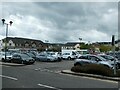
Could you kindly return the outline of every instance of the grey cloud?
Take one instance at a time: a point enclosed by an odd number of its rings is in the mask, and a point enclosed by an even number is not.
[[[76,41],[81,35],[81,33],[83,30],[87,32],[93,29],[105,33],[109,36],[113,34],[115,32],[117,32],[117,16],[114,20],[110,19],[111,21],[112,22],[107,22],[103,19],[103,15],[106,14],[110,15],[109,14],[108,10],[110,9],[117,10],[117,3],[105,2],[101,3],[103,2],[86,2],[62,2],[61,3],[55,2],[36,2],[34,3],[30,2],[24,3],[26,2],[21,3],[21,2],[14,3],[10,2],[12,3],[4,3],[2,6],[3,11],[2,12],[4,17],[9,17],[9,15],[12,15],[19,17],[23,22],[23,25],[20,25],[18,30],[19,32],[19,34],[17,33],[18,36],[24,32],[25,35],[23,36],[27,35],[27,32],[32,32],[31,37],[33,37],[41,39],[51,39],[51,41],[65,41],[74,40]],[[33,21],[37,21],[39,22],[31,22],[31,27],[30,24],[26,24],[26,26],[25,27],[24,23],[28,23],[29,20],[25,21],[28,16],[31,16],[35,18],[35,20]],[[9,35],[14,35],[16,34],[13,29],[13,32]],[[35,34],[39,35],[37,34],[39,33],[42,37],[34,35]],[[48,29],[46,33],[46,29],[42,28],[42,27],[49,28]],[[97,38],[91,38],[91,40],[93,39],[97,41]],[[89,41],[86,35],[85,40]],[[32,25],[32,23],[39,24],[37,25]],[[19,30],[25,30],[22,32]],[[48,34],[46,37],[45,34]],[[21,16],[17,16],[18,14]],[[17,26],[15,29],[17,30]],[[74,31],[74,35],[73,33]]]

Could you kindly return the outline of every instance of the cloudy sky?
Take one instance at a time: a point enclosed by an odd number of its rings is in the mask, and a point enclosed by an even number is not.
[[[62,43],[69,42],[79,42],[79,38],[82,38],[82,40],[88,42],[88,41],[92,42],[103,41],[111,41],[111,35],[115,35],[117,40],[118,34],[118,3],[116,2],[4,2],[0,4],[1,12],[0,17],[5,18],[7,23],[12,19],[13,23],[11,27],[10,25],[9,28],[8,36],[17,37],[22,37],[27,38],[36,39],[44,41],[47,40],[50,42],[58,43],[59,42],[64,42]],[[0,39],[4,38],[5,36],[5,26],[2,26],[2,22],[0,25]]]

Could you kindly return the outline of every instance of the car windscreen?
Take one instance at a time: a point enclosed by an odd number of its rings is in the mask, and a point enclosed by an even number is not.
[[[55,55],[55,53],[47,53],[50,55]]]
[[[21,56],[23,59],[27,59],[31,57],[26,54],[21,54]]]
[[[97,56],[100,60],[105,61],[106,61],[106,59],[100,56]]]
[[[35,55],[31,53],[26,53],[31,57],[35,57]]]
[[[105,57],[105,55],[101,55],[102,57],[109,60],[112,60],[115,59],[111,56],[106,55]]]

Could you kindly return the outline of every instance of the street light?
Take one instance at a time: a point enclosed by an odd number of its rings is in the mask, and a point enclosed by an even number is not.
[[[48,42],[50,41],[46,40],[45,39],[46,45],[46,53],[48,50]]]
[[[115,35],[112,35],[112,42],[113,50],[114,62],[114,75],[116,75],[116,66],[115,53]]]
[[[82,39],[83,38],[79,38],[81,44]]]
[[[10,25],[11,26],[13,22],[11,20],[9,23],[5,23],[5,19],[2,19],[3,26],[4,25],[6,25],[6,32],[5,45],[5,59],[6,61],[6,56],[7,46],[7,42],[8,30],[8,25]]]

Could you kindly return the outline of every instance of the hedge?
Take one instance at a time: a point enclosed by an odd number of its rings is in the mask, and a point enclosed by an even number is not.
[[[71,68],[71,71],[76,72],[84,73],[93,74],[107,76],[111,76],[112,77],[117,76],[118,78],[120,75],[120,70],[117,70],[117,71],[116,75],[114,75],[114,70],[109,68],[102,65],[96,64],[85,64],[87,65],[80,66],[78,65]]]

